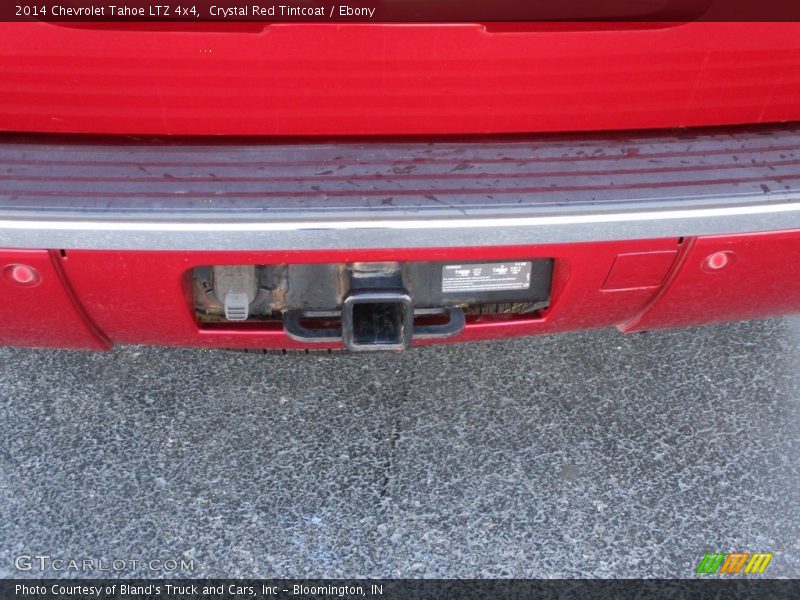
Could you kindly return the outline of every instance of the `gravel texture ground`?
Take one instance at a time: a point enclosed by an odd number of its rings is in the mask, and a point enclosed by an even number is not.
[[[705,551],[774,551],[768,576],[800,577],[800,319],[780,319],[687,330],[624,336],[613,330],[413,350],[402,355],[264,356],[222,351],[125,347],[104,354],[0,348],[0,576],[75,576],[52,568],[19,572],[14,565],[17,555],[143,561],[120,575],[162,576],[146,562],[181,558],[194,567],[170,575],[197,577],[690,577]]]

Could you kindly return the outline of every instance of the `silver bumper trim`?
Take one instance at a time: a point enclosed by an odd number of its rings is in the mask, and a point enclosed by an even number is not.
[[[253,221],[249,222],[176,220],[172,221],[116,221],[80,219],[0,219],[0,247],[29,248],[67,248],[133,250],[289,250],[372,249],[406,247],[455,247],[523,245],[744,233],[793,229],[800,229],[800,195],[772,194],[766,204],[762,195],[759,203],[744,204],[739,197],[735,206],[683,208],[664,208],[659,210],[536,216],[492,217],[460,217],[416,219],[384,219],[329,221]]]

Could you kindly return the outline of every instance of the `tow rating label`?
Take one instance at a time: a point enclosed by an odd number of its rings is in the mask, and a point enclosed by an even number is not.
[[[475,292],[529,289],[531,284],[532,262],[511,262],[507,263],[487,263],[452,265],[443,266],[442,277],[442,293],[459,292]]]

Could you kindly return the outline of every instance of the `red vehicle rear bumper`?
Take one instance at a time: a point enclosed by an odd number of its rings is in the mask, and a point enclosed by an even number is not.
[[[341,341],[308,341],[292,318],[341,318],[342,337],[348,332],[346,301],[365,301],[364,272],[373,284],[380,265],[392,265],[382,275],[392,279],[389,323],[402,320],[396,345],[407,346],[411,329],[416,343],[474,340],[612,326],[629,331],[779,315],[800,309],[800,127],[787,125],[777,127],[577,137],[417,141],[259,142],[237,143],[7,138],[0,146],[0,249],[0,344],[104,349],[115,343],[245,348],[340,347]],[[445,294],[443,268],[493,262],[531,262],[530,283],[521,296],[470,296]],[[214,268],[228,265],[253,274],[243,322],[221,308]],[[468,315],[465,329],[452,337],[429,340],[431,309],[453,316],[459,311]],[[343,276],[317,294],[325,269]],[[415,277],[413,261],[440,276]],[[376,316],[388,303],[371,301],[366,313]],[[320,268],[292,268],[288,265],[328,265]],[[488,309],[521,302],[525,307]],[[421,318],[420,330],[407,317]],[[533,264],[546,265],[537,276]]]
[[[626,332],[773,316],[800,311],[800,230],[767,233],[649,240],[462,249],[438,248],[392,250],[281,252],[188,252],[1,250],[3,303],[0,307],[0,344],[70,348],[105,349],[116,343],[231,348],[337,348],[342,344],[301,344],[287,337],[279,323],[242,328],[234,326],[204,327],[195,320],[191,302],[190,272],[193,267],[210,264],[230,265],[370,261],[445,260],[468,261],[540,257],[555,257],[551,307],[531,318],[490,315],[470,318],[463,333],[446,341],[481,340],[614,326]],[[37,271],[41,279],[36,286],[14,282],[11,265],[28,265]]]

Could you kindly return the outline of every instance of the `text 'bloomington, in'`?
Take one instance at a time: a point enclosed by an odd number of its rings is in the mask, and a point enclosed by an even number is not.
[[[131,596],[194,598],[201,597],[264,597],[288,595],[292,596],[359,597],[382,596],[384,592],[383,585],[374,583],[369,586],[333,583],[316,585],[295,583],[278,585],[273,584],[248,585],[244,583],[202,584],[193,584],[151,583],[147,584],[105,583],[101,585],[58,583],[45,585],[35,584],[15,584],[15,595],[19,597],[33,596],[48,597],[71,596],[104,598],[108,597]]]

